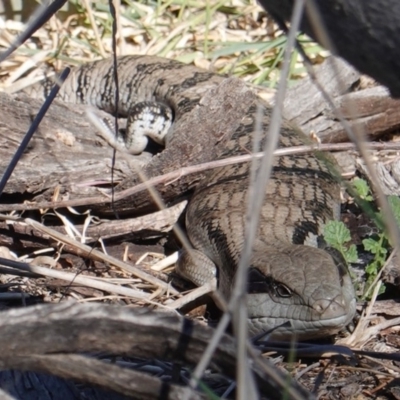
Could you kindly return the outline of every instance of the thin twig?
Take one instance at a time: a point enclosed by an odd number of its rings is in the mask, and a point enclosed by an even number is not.
[[[224,313],[215,333],[201,360],[196,367],[189,384],[192,388],[196,386],[211,358],[211,354],[219,342],[233,312],[239,307],[239,313],[235,316],[236,332],[241,349],[238,353],[238,399],[251,398],[257,398],[255,383],[248,370],[247,345],[247,323],[242,323],[247,320],[247,309],[245,304],[246,282],[246,275],[257,230],[259,217],[265,193],[265,188],[267,184],[272,170],[273,160],[272,156],[278,144],[281,121],[281,110],[282,110],[290,59],[289,55],[293,47],[303,8],[303,0],[299,0],[296,4],[292,24],[292,30],[288,38],[284,64],[279,88],[268,131],[261,163],[255,186],[262,189],[257,192],[255,190],[249,202],[247,211],[245,240],[244,247],[236,274],[234,287],[228,308],[229,311]],[[254,155],[249,157],[254,161]]]
[[[101,36],[97,27],[96,21],[94,16],[93,13],[92,7],[89,0],[83,0],[83,3],[85,7],[87,15],[89,19],[96,41],[97,46],[99,51],[102,58],[106,58],[107,56],[106,52],[104,48]]]
[[[84,276],[73,273],[62,271],[40,266],[14,261],[0,257],[0,263],[3,265],[8,265],[13,264],[13,267],[25,271],[32,272],[39,275],[59,279],[88,287],[90,287],[101,290],[140,300],[145,300],[150,298],[151,294],[125,287],[97,280]],[[11,270],[9,273],[12,274]]]
[[[168,284],[150,275],[138,268],[132,265],[130,265],[124,262],[81,243],[60,233],[29,218],[25,220],[27,224],[51,237],[56,240],[69,245],[75,246],[81,250],[84,256],[104,262],[111,264],[133,275],[158,287],[161,287],[169,291],[174,294],[178,294],[179,293]]]
[[[147,183],[141,183],[123,191],[118,192],[113,200],[118,201],[138,193],[147,189],[149,185],[155,186],[161,184],[166,184],[171,181],[174,181],[188,175],[197,173],[224,166],[252,161],[255,158],[262,158],[264,153],[261,152],[256,154],[249,154],[222,159],[196,165],[190,166],[148,179]],[[0,212],[35,210],[44,208],[57,208],[74,207],[101,204],[106,204],[112,202],[111,198],[104,196],[95,196],[63,201],[34,203],[28,204],[0,204]],[[356,150],[356,145],[353,143],[341,143],[337,144],[316,144],[290,147],[279,149],[274,152],[274,156],[281,156],[293,154],[302,154],[314,151],[335,151]],[[400,143],[391,143],[371,142],[366,144],[368,149],[381,150],[400,150]],[[81,183],[82,186],[87,184]]]
[[[277,92],[264,147],[264,156],[262,157],[255,184],[251,190],[247,207],[245,229],[245,239],[241,256],[235,276],[234,286],[229,304],[229,308],[234,312],[234,326],[238,341],[238,392],[237,399],[257,398],[255,382],[250,373],[247,350],[248,334],[248,324],[243,322],[248,320],[247,299],[247,276],[260,219],[261,212],[268,182],[272,173],[274,158],[273,153],[278,147],[282,117],[283,104],[285,96],[290,66],[290,55],[294,47],[304,7],[304,0],[296,0],[291,20],[291,26],[287,40],[278,91]]]

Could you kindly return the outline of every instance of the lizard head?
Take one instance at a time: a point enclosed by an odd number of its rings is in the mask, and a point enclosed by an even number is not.
[[[271,336],[283,340],[290,339],[295,332],[297,339],[308,339],[335,334],[352,320],[355,312],[355,294],[347,268],[344,261],[334,253],[321,249],[303,245],[292,245],[264,251],[255,251],[249,271],[248,286],[248,305],[250,324],[250,334],[257,334],[285,324],[285,326],[274,330]]]

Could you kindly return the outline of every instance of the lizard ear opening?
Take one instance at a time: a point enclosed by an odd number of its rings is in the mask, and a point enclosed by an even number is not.
[[[266,276],[261,273],[258,269],[251,267],[249,268],[248,277],[248,290],[247,288],[248,293],[252,294],[257,293],[263,293],[270,292],[271,288],[271,287]]]

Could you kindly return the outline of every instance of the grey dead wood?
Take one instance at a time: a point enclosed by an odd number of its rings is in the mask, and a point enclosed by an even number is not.
[[[77,355],[64,354],[60,355],[35,355],[14,356],[3,360],[3,365],[14,370],[27,371],[42,371],[47,374],[51,374],[65,379],[89,383],[103,389],[100,393],[105,390],[109,391],[108,396],[120,398],[148,399],[149,400],[164,397],[171,400],[182,398],[187,389],[177,385],[172,385],[166,384],[160,379],[141,372],[131,370],[91,358]],[[190,399],[206,399],[204,395],[197,393],[190,394]],[[60,399],[53,388],[53,395]],[[107,394],[104,393],[102,398],[107,399]]]
[[[376,85],[354,91],[354,87],[359,86],[362,76],[347,62],[337,57],[330,57],[323,63],[315,68],[315,73],[319,82],[330,96],[338,110],[343,116],[352,130],[364,132],[370,140],[377,140],[385,134],[395,131],[400,125],[399,100],[391,98],[386,87]],[[324,143],[337,143],[349,140],[348,135],[343,126],[323,98],[312,78],[306,77],[289,90],[285,99],[284,107],[284,115],[292,122],[301,127],[305,133],[314,135]],[[373,165],[386,194],[398,193],[398,163],[394,155],[392,162],[388,164],[386,155],[392,151],[373,152],[378,158],[378,162]],[[357,170],[365,174],[365,166],[356,151],[349,150],[332,153],[346,177],[354,176]],[[332,62],[336,62],[336,68],[333,67]]]
[[[212,329],[177,316],[143,309],[131,309],[98,304],[79,304],[66,302],[55,305],[44,305],[20,309],[15,309],[1,313],[0,334],[2,338],[0,365],[3,370],[16,368],[38,372],[52,373],[63,378],[81,379],[87,383],[99,385],[125,395],[140,399],[158,398],[166,386],[159,383],[151,388],[137,381],[139,375],[115,366],[110,366],[94,359],[86,359],[78,353],[102,352],[142,358],[156,358],[192,366],[198,362],[213,333]],[[300,399],[313,399],[303,388],[270,365],[267,360],[260,360],[260,364],[253,364],[253,368],[261,393],[272,399],[281,399],[283,389]],[[235,374],[235,341],[226,335],[216,350],[210,366],[232,378]],[[170,385],[170,398],[178,398],[184,389]]]
[[[100,239],[104,240],[111,239],[122,239],[126,240],[133,237],[147,238],[158,237],[163,234],[170,231],[182,212],[186,202],[182,202],[172,207],[157,212],[134,218],[118,219],[91,224],[86,229],[81,225],[75,223],[74,228],[81,233],[85,233],[85,243],[95,243]],[[0,221],[0,246],[5,246],[12,247],[16,250],[16,239],[22,247],[39,248],[50,245],[56,245],[57,241],[51,239],[50,237],[35,229],[23,222]],[[70,253],[80,255],[86,255],[79,248],[67,244],[65,250]],[[55,226],[52,228],[61,233],[65,234],[65,227]]]
[[[348,122],[351,129],[365,132],[371,140],[377,140],[385,133],[393,130],[400,126],[400,116],[398,112],[400,101],[392,98],[384,86],[375,86],[355,91],[353,87],[358,85],[361,77],[360,73],[342,59],[331,57],[315,69],[316,75],[320,84],[331,97],[338,110]],[[307,134],[313,133],[324,143],[337,143],[349,140],[347,133],[338,119],[335,115],[310,77],[306,77],[288,91],[284,105],[284,114],[292,122],[301,128]],[[335,68],[332,63],[336,63]]]
[[[400,68],[400,59],[396,56],[400,45],[400,3],[396,0],[380,0],[370,1],[348,0],[334,0],[330,1],[320,0],[314,0],[306,3],[315,3],[325,26],[334,45],[334,53],[344,58],[362,72],[371,76],[388,87],[394,96],[400,97],[400,82],[398,78],[398,72]],[[274,16],[278,16],[282,21],[289,21],[292,13],[294,0],[260,0],[261,5]],[[319,39],[318,31],[310,21],[306,13],[303,20],[302,29],[314,38]]]
[[[110,162],[113,150],[96,134],[96,130],[88,121],[83,108],[75,105],[59,103],[54,103],[40,126],[28,148],[18,165],[4,192],[11,194],[26,193],[36,194],[46,190],[53,194],[56,187],[61,187],[60,197],[64,196],[63,189],[72,183],[77,185],[82,195],[93,192],[82,183],[97,181],[106,182],[110,181]],[[15,152],[25,133],[29,127],[42,102],[25,96],[11,95],[0,93],[0,108],[1,112],[0,129],[0,174],[2,174]],[[122,158],[116,162],[115,177],[117,181],[124,175],[121,171],[128,171],[128,166]]]
[[[399,300],[391,299],[387,299],[389,300],[385,300],[375,301],[375,302],[372,309],[372,313],[375,314],[382,314],[391,317],[398,317],[400,314],[400,305],[398,301]],[[398,276],[395,277],[398,279]],[[387,272],[390,273],[390,271]],[[362,309],[362,307],[359,308]],[[398,270],[397,273],[398,275]],[[389,282],[392,283],[394,282]]]

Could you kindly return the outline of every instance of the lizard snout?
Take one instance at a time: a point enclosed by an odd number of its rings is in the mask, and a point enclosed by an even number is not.
[[[315,301],[312,305],[314,310],[321,314],[321,318],[326,319],[330,319],[339,317],[343,315],[347,314],[347,310],[345,298],[341,295],[337,295],[334,299],[320,299]]]

